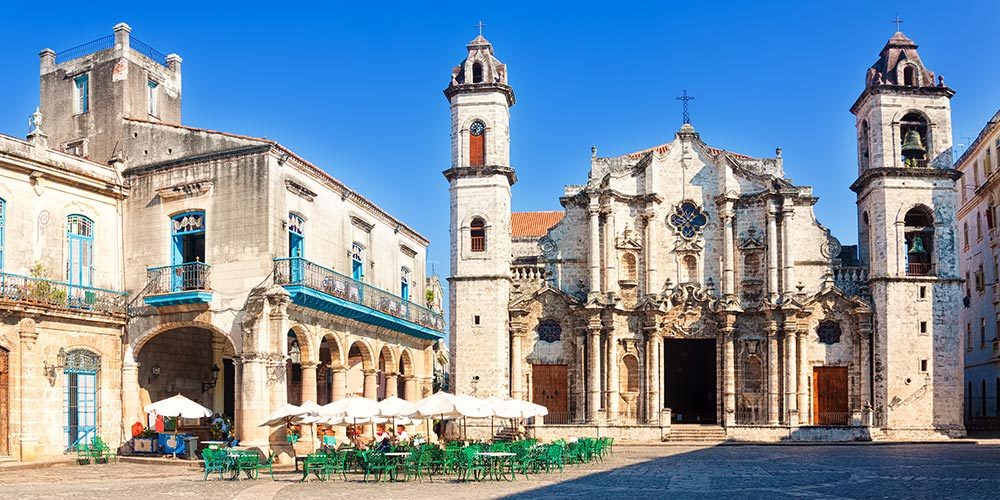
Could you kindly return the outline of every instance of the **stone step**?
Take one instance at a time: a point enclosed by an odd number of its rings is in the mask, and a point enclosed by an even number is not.
[[[720,442],[726,440],[726,432],[722,427],[715,425],[701,425],[681,424],[671,426],[670,434],[665,437],[665,441],[676,442],[680,441],[691,442]]]

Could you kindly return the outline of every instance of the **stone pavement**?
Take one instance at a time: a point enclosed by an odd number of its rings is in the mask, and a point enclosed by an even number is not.
[[[791,497],[858,498],[1000,498],[1000,446],[964,444],[921,444],[915,445],[726,446],[706,447],[648,446],[621,447],[603,463],[572,466],[564,473],[539,474],[526,481],[521,477],[516,482],[462,483],[439,479],[422,483],[366,484],[353,476],[346,484],[342,481],[299,483],[291,472],[278,472],[278,480],[238,481],[203,480],[196,468],[125,463],[94,466],[57,466],[34,470],[0,471],[0,499],[97,498],[104,500],[143,498],[253,499],[372,498],[454,499],[471,498],[585,498],[603,500],[614,498],[765,498],[769,500]]]

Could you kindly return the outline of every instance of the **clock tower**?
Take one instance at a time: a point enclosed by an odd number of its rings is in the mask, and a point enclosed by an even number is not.
[[[443,173],[450,184],[451,214],[450,226],[451,250],[449,289],[451,368],[451,386],[455,393],[481,396],[509,396],[509,374],[510,358],[508,322],[508,306],[510,294],[511,238],[510,218],[512,185],[517,181],[509,160],[509,109],[515,102],[513,89],[508,85],[507,67],[494,56],[493,46],[480,34],[467,45],[468,54],[465,60],[453,69],[450,83],[444,92],[451,106],[451,167]]]

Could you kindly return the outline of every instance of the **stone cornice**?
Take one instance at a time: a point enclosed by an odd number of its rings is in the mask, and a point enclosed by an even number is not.
[[[886,93],[891,93],[899,95],[938,96],[942,96],[950,98],[955,94],[954,90],[948,87],[926,87],[900,86],[883,84],[869,87],[865,89],[850,108],[851,114],[856,114],[862,102],[871,96]]]
[[[509,107],[512,107],[516,102],[516,100],[513,89],[508,85],[500,83],[474,83],[472,84],[462,84],[452,85],[443,90],[444,94],[450,101],[453,96],[462,93],[482,93],[497,92],[503,94],[506,98]]]
[[[963,175],[960,171],[952,169],[928,168],[906,168],[895,167],[891,168],[872,168],[864,171],[854,183],[849,188],[856,193],[860,194],[865,187],[876,178],[913,178],[936,179],[949,179],[956,181]]]
[[[506,177],[511,187],[517,182],[516,174],[513,168],[505,166],[495,165],[485,165],[487,166],[463,167],[454,167],[444,171],[443,174],[449,182],[459,178],[474,177],[488,177],[496,175],[501,175]]]

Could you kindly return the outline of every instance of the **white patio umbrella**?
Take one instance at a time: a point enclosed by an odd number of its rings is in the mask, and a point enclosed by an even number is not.
[[[406,416],[414,414],[417,408],[416,404],[412,402],[404,400],[395,396],[393,396],[378,402],[379,414],[382,417],[386,417],[391,418],[393,429],[398,425],[408,425],[412,422]]]
[[[143,409],[147,413],[154,413],[161,416],[170,417],[195,418],[206,418],[212,416],[212,411],[180,394],[178,394],[172,397],[146,405]]]
[[[298,406],[299,412],[295,417],[295,422],[309,424],[313,440],[314,450],[315,452],[316,439],[315,441],[316,431],[315,427],[317,418],[320,414],[321,406],[310,400],[308,400]]]
[[[264,427],[265,426],[272,427],[281,425],[285,425],[296,418],[303,414],[300,407],[289,403],[285,403],[269,415],[266,421],[258,426]]]
[[[441,419],[461,417],[484,418],[494,416],[494,412],[485,401],[468,395],[456,395],[440,391],[417,403],[416,415],[425,416],[437,416]]]
[[[358,396],[352,395],[345,398],[321,407],[320,414],[324,416],[342,419],[342,423],[351,423],[355,425],[365,423],[382,423],[386,421],[378,422],[374,419],[379,415],[378,403],[373,400]]]

